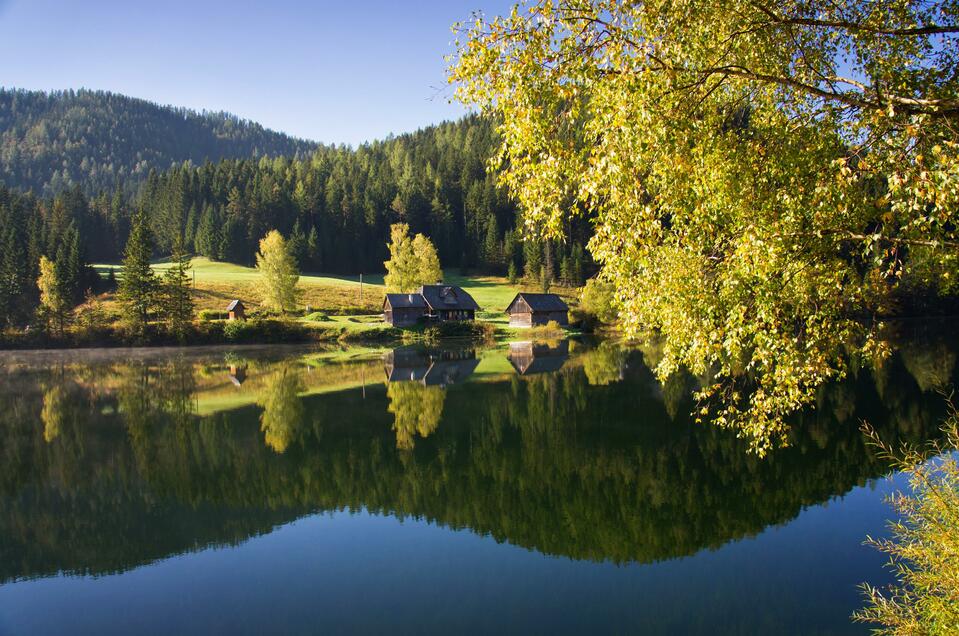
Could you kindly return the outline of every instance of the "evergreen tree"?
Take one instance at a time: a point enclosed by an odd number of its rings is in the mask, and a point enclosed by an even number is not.
[[[119,283],[118,296],[126,311],[126,315],[131,327],[135,333],[144,334],[148,328],[149,314],[156,301],[157,283],[150,261],[154,246],[153,234],[143,213],[141,212],[134,217],[131,232],[125,250],[122,276]]]
[[[194,304],[190,293],[191,279],[188,273],[190,266],[190,256],[184,252],[182,239],[175,238],[169,267],[164,274],[160,291],[160,307],[163,318],[166,322],[170,333],[182,340],[185,336],[193,318]]]

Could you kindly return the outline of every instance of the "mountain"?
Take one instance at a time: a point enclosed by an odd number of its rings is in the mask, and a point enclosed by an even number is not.
[[[318,144],[269,130],[260,125],[223,112],[201,112],[156,104],[148,101],[102,91],[89,90],[44,92],[0,88],[0,181],[11,187],[50,196],[77,184],[88,194],[113,189],[119,181],[129,188],[143,180],[152,169],[163,170],[186,161],[196,164],[230,158],[253,158],[265,156],[306,156],[318,148]]]

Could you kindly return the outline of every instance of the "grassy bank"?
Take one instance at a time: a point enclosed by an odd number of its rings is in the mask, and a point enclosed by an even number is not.
[[[487,340],[502,336],[519,336],[528,331],[510,328],[504,309],[519,291],[534,291],[537,286],[520,283],[513,285],[504,277],[445,274],[445,282],[462,288],[472,295],[481,308],[477,315],[477,324],[469,327],[438,327],[419,326],[401,329],[393,328],[383,322],[380,314],[385,290],[382,275],[363,275],[361,284],[359,275],[334,275],[306,273],[299,278],[301,314],[282,317],[283,330],[267,325],[279,317],[259,311],[260,295],[257,290],[258,274],[254,268],[197,257],[193,259],[190,273],[194,282],[192,297],[199,315],[218,317],[233,298],[244,300],[250,317],[267,321],[262,325],[243,328],[217,326],[222,320],[199,321],[185,340],[185,344],[214,344],[224,342],[253,342],[258,337],[257,333],[265,328],[272,338],[284,333],[287,342],[324,342],[379,343],[456,338]],[[129,344],[135,340],[125,334],[120,323],[121,307],[111,292],[96,298],[97,311],[103,315],[100,333],[86,333],[75,328],[63,338],[48,337],[48,346],[101,346],[113,344]],[[21,334],[18,338],[7,338],[6,346],[37,346],[40,335]],[[159,328],[153,334],[138,339],[144,344],[171,344]],[[120,265],[100,264],[94,266],[101,276],[120,275]],[[577,294],[574,289],[559,288],[552,290],[572,300]],[[152,267],[161,275],[169,265],[164,261],[157,261]]]

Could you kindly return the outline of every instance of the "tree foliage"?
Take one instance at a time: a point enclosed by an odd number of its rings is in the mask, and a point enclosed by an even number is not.
[[[91,90],[43,92],[0,88],[0,181],[49,196],[78,184],[90,195],[102,190],[111,190],[117,182],[125,183],[131,191],[154,169],[161,170],[186,161],[198,164],[230,157],[286,156],[307,155],[318,147],[315,143],[290,137],[227,113],[201,112],[159,105],[143,100],[107,92]]]
[[[256,267],[260,277],[258,286],[264,307],[279,311],[293,311],[296,307],[298,295],[297,285],[299,280],[299,273],[296,262],[284,237],[277,230],[272,230],[259,242],[259,251],[256,256]]]
[[[63,334],[67,315],[70,305],[66,288],[60,268],[52,261],[45,256],[41,256],[39,263],[40,274],[36,282],[40,292],[40,300],[42,311],[56,324],[59,334]]]
[[[888,0],[873,2],[676,2],[669,0],[629,3],[606,0],[541,0],[490,21],[481,18],[462,30],[449,73],[460,99],[496,117],[502,146],[494,164],[521,205],[528,234],[559,238],[570,215],[590,217],[596,231],[588,247],[615,288],[621,323],[629,336],[658,329],[666,342],[658,373],[663,378],[685,366],[697,374],[716,370],[716,382],[701,393],[704,411],[716,422],[744,430],[760,453],[785,439],[785,417],[813,401],[817,387],[843,374],[848,346],[872,356],[877,340],[858,317],[884,315],[895,309],[889,300],[902,289],[922,289],[932,294],[955,290],[959,191],[957,38],[956,3]]]
[[[398,223],[391,226],[391,239],[389,246],[390,259],[384,262],[386,273],[384,282],[388,290],[394,292],[410,292],[423,284],[432,284],[443,279],[438,255],[435,248],[430,240],[421,234],[411,238],[409,234],[409,226],[404,223]]]
[[[944,427],[946,441],[924,450],[907,447],[898,452],[882,442],[872,429],[867,430],[883,456],[909,476],[909,493],[898,492],[889,499],[900,519],[890,524],[891,539],[870,539],[866,542],[890,557],[890,566],[896,574],[897,585],[883,591],[865,583],[863,587],[868,603],[867,607],[853,616],[857,621],[878,624],[880,634],[909,635],[919,634],[938,635],[955,634],[959,628],[959,466],[954,451],[959,445],[959,417],[953,409],[951,417]]]
[[[188,254],[184,253],[181,240],[177,238],[174,244],[169,266],[163,276],[159,291],[161,312],[171,334],[181,339],[185,336],[187,330],[193,319],[194,304],[191,295],[191,280],[188,274],[190,267],[191,260]]]
[[[150,312],[155,306],[157,298],[158,284],[150,262],[154,245],[153,234],[143,213],[134,217],[132,229],[126,246],[121,275],[118,286],[118,298],[125,308],[126,317],[132,330],[136,333],[143,334],[148,327]]]

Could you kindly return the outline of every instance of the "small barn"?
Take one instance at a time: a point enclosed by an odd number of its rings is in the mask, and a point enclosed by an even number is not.
[[[516,295],[505,311],[509,316],[509,325],[515,327],[531,327],[537,325],[544,325],[552,320],[563,326],[568,325],[568,306],[558,295],[546,293],[530,293],[522,292]]]
[[[245,307],[240,299],[233,299],[227,307],[228,317],[229,320],[245,320]]]
[[[387,294],[384,300],[383,309],[384,321],[393,326],[407,326],[415,324],[425,316],[427,307],[426,303],[422,295],[418,293],[408,294]]]

